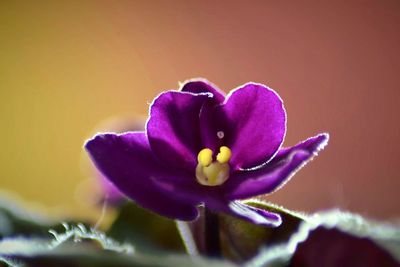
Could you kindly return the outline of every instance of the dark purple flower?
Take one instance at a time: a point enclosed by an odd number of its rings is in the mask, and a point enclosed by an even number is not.
[[[100,204],[104,204],[104,202],[106,202],[110,203],[114,206],[117,206],[123,203],[124,197],[124,196],[116,186],[105,176],[101,173],[99,173],[97,178],[101,188]]]
[[[126,198],[114,184],[102,173],[96,170],[95,175],[98,181],[98,185],[100,186],[100,190],[97,197],[98,198],[97,203],[103,204],[105,201],[113,206],[119,206],[123,204]],[[98,128],[105,129],[118,132],[123,131],[140,131],[144,130],[145,120],[139,117],[129,118],[129,122],[125,117],[124,119],[118,118],[112,118],[102,122]]]
[[[185,82],[179,91],[164,91],[154,100],[150,107],[150,114],[145,131],[119,134],[109,133],[99,134],[87,142],[86,148],[97,167],[122,192],[141,206],[164,216],[181,220],[194,220],[198,215],[197,205],[203,204],[209,209],[237,216],[255,223],[276,226],[282,222],[279,215],[246,205],[239,200],[273,192],[281,186],[325,146],[328,140],[328,134],[321,134],[306,140],[290,148],[281,148],[286,130],[286,114],[282,101],[276,92],[262,84],[248,83],[234,90],[227,96],[206,80],[199,79]]]

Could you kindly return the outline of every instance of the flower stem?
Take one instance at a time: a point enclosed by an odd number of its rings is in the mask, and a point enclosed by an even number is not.
[[[205,214],[204,212],[205,220],[205,251],[207,256],[210,257],[216,258],[221,256],[220,236],[219,231],[219,221],[218,214],[213,212],[206,208],[205,209]]]

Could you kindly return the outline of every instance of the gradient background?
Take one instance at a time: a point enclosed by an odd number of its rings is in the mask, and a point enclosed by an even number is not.
[[[227,91],[249,80],[264,83],[277,90],[284,100],[288,115],[287,146],[323,131],[331,133],[330,144],[320,156],[296,175],[286,187],[267,198],[290,209],[313,211],[333,207],[339,207],[377,218],[399,218],[400,127],[399,120],[400,98],[400,1],[392,1],[265,1],[15,1],[1,0],[0,5],[0,185],[3,190],[13,191],[28,202],[44,205],[50,214],[57,215],[64,214],[95,218],[96,214],[77,188],[82,181],[92,178],[82,146],[85,140],[94,134],[98,124],[111,117],[119,116],[126,118],[137,114],[146,116],[149,102],[162,90],[177,88],[178,81],[194,77],[205,77]],[[85,193],[93,194],[94,188]]]

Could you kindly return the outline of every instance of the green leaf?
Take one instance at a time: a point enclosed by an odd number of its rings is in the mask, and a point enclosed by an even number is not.
[[[13,197],[4,195],[0,197],[0,238],[2,237],[18,235],[48,235],[47,231],[49,227],[54,223],[46,218],[33,213],[29,212],[22,208],[22,204]]]
[[[15,197],[3,195],[4,196],[0,196],[0,238],[19,236],[17,237],[40,237],[47,238],[51,237],[49,229],[60,231],[65,230],[63,225],[72,224],[78,224],[78,222],[73,222],[72,220],[63,222],[63,223],[56,222],[45,217],[29,211],[22,207],[25,205],[21,201],[16,199]],[[89,227],[88,223],[79,222],[82,226]]]
[[[192,257],[185,255],[174,254],[144,253],[137,251],[130,244],[122,244],[106,236],[102,233],[92,229],[88,229],[81,225],[75,226],[68,226],[64,233],[58,233],[54,232],[54,239],[10,238],[0,241],[0,261],[13,267],[22,266],[64,266],[62,267],[77,266],[83,267],[90,266],[106,267],[117,266],[135,266],[174,267],[178,266],[219,267],[228,267],[233,265],[222,261],[214,260],[210,260],[198,257]]]
[[[275,228],[257,225],[228,215],[220,215],[221,227],[221,239],[224,256],[236,262],[242,262],[251,258],[259,252],[260,247],[270,246],[288,241],[293,233],[296,232],[301,222],[307,218],[306,215],[285,209],[282,207],[269,203],[256,200],[249,200],[244,203],[249,205],[279,214],[282,218],[282,224],[278,227]]]
[[[297,212],[293,212],[273,204],[252,199],[244,202],[247,204],[266,210],[280,214],[282,218],[282,225],[275,228],[253,224],[238,218],[224,214],[219,214],[220,232],[221,247],[223,256],[228,259],[235,262],[241,263],[255,256],[259,251],[260,247],[276,244],[283,242],[287,242],[292,234],[297,231],[299,225],[306,217],[305,215]],[[195,255],[205,253],[204,228],[204,207],[199,207],[200,216],[196,221],[190,222],[178,222],[181,229],[181,234],[188,248],[188,252]]]
[[[297,231],[291,236],[288,242],[279,244],[274,246],[264,246],[258,255],[246,263],[246,266],[331,266],[336,262],[341,262],[340,266],[375,266],[374,261],[379,262],[378,266],[397,266],[400,262],[400,227],[368,220],[358,215],[336,210],[313,214],[300,224]]]
[[[174,221],[151,212],[140,207],[131,202],[127,202],[120,208],[118,216],[108,231],[107,230],[107,235],[121,242],[129,242],[135,245],[138,250],[142,250],[144,251],[157,249],[171,251],[184,251],[183,244],[175,223]]]

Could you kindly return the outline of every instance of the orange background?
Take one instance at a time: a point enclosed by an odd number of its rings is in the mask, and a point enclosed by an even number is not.
[[[399,216],[400,127],[399,120],[400,92],[400,1],[257,1],[14,1],[2,0],[0,4],[0,180],[2,189],[13,191],[29,202],[46,205],[50,214],[73,214],[80,217],[97,216],[82,196],[82,189],[77,193],[77,185],[88,178],[93,178],[82,160],[87,156],[81,151],[84,140],[93,134],[98,124],[111,117],[120,116],[146,115],[149,103],[161,90],[177,88],[178,81],[194,77],[205,77],[227,91],[249,80],[264,83],[277,90],[284,100],[288,115],[288,130],[285,145],[292,145],[303,139],[323,131],[331,133],[330,145],[312,163],[298,173],[286,187],[267,198],[288,208],[310,211],[333,207],[340,207],[378,218],[394,218]]]

